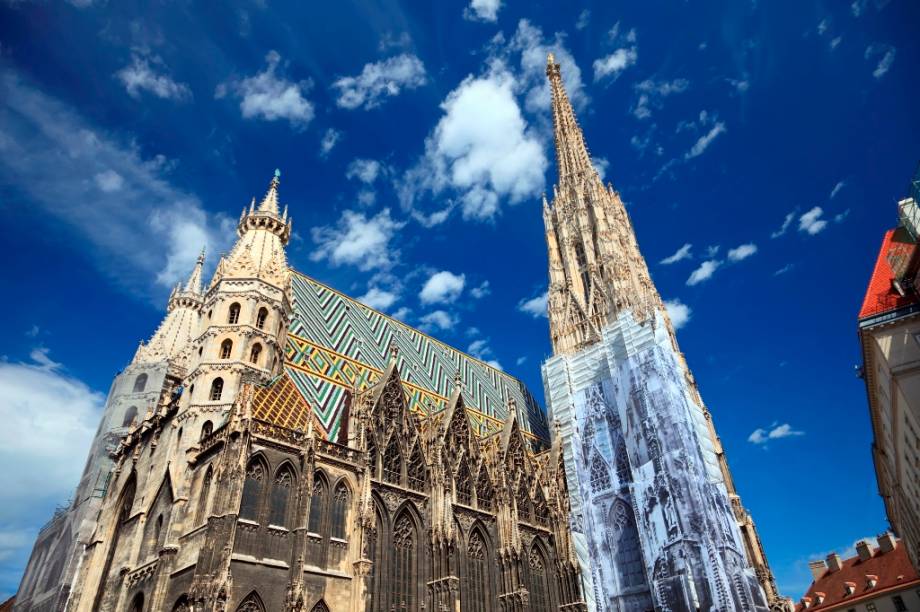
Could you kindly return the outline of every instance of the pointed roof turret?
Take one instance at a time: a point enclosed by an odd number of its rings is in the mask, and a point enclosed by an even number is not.
[[[586,147],[583,136],[563,84],[559,64],[555,62],[554,54],[548,53],[546,73],[550,84],[558,176],[560,184],[577,177],[597,176]]]
[[[185,286],[184,291],[199,294],[201,293],[202,270],[205,257],[205,247],[203,247],[196,262],[196,264]]]
[[[278,187],[280,183],[280,169],[275,169],[273,178],[270,183],[269,188],[258,207],[258,211],[271,213],[275,215],[279,215],[278,194]]]

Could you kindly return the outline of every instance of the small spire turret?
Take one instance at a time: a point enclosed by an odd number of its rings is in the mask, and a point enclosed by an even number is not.
[[[258,207],[258,211],[263,212],[267,212],[275,215],[279,215],[278,194],[278,187],[280,183],[280,177],[281,173],[279,169],[275,169],[273,178],[270,183],[269,188]]]
[[[201,284],[203,264],[205,259],[206,248],[203,247],[197,259],[196,264],[185,286],[184,291],[199,294],[201,293]]]

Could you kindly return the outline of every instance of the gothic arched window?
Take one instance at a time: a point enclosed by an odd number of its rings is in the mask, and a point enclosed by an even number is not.
[[[262,349],[262,345],[258,343],[253,345],[251,349],[250,356],[250,362],[254,364],[258,365]]]
[[[236,324],[239,322],[240,312],[241,308],[239,303],[232,303],[229,309],[228,316],[228,324]]]
[[[329,612],[329,608],[322,599],[315,604],[311,610],[311,612]]]
[[[147,383],[148,377],[147,373],[142,373],[135,378],[133,389],[133,393],[139,393],[144,391]]]
[[[154,551],[157,552],[162,548],[165,538],[164,521],[163,514],[157,516],[154,529],[153,536]]]
[[[519,519],[523,521],[530,521],[531,517],[531,502],[527,490],[525,480],[520,483],[517,499],[517,506]]]
[[[367,454],[368,468],[373,479],[378,477],[377,465],[378,461],[378,451],[374,436],[369,436],[367,443]]]
[[[142,612],[144,608],[144,598],[143,593],[138,593],[133,599],[129,608],[129,612]]]
[[[420,444],[416,442],[409,462],[407,468],[408,484],[410,488],[417,490],[423,490],[425,485],[425,461],[422,453]]]
[[[223,388],[223,379],[219,377],[213,380],[211,386],[209,396],[209,400],[213,401],[217,401],[221,399]]]
[[[266,469],[263,463],[257,459],[251,461],[247,467],[243,490],[239,517],[247,520],[258,521],[259,506],[266,477]]]
[[[229,339],[225,339],[221,344],[220,348],[219,357],[221,359],[229,359],[231,355],[232,351],[233,342]]]
[[[213,426],[212,421],[208,420],[202,425],[201,432],[199,440],[202,440],[213,432]]]
[[[471,536],[467,550],[468,568],[466,573],[467,583],[463,596],[464,600],[464,609],[470,612],[485,612],[491,609],[489,587],[489,571],[488,554],[485,542],[480,532],[476,529]]]
[[[131,406],[125,413],[122,425],[124,427],[128,427],[133,426],[137,417],[138,411],[136,406]]]
[[[332,500],[331,515],[331,537],[345,540],[346,538],[349,493],[348,488],[344,482],[339,482],[335,489]]]
[[[393,549],[392,598],[391,605],[399,610],[415,610],[415,593],[414,583],[416,579],[416,549],[417,545],[414,524],[408,513],[404,513],[396,520],[393,536]]]
[[[256,327],[259,329],[263,329],[268,316],[268,311],[265,307],[261,307],[258,312],[256,322]]]
[[[610,488],[610,480],[607,467],[601,458],[599,454],[595,453],[593,457],[590,469],[590,481],[592,492],[598,492]]]
[[[195,525],[201,524],[206,518],[210,491],[213,475],[213,471],[211,466],[208,466],[203,478],[196,511],[195,520]]]
[[[464,458],[460,463],[455,480],[455,490],[457,502],[466,505],[471,505],[472,501],[472,489],[471,476],[467,460]]]
[[[626,588],[642,585],[646,583],[644,564],[642,557],[638,531],[633,516],[632,510],[623,502],[618,500],[611,510],[609,524],[610,543],[614,550],[614,565],[616,569],[621,587]]]
[[[326,488],[324,479],[316,475],[314,480],[308,526],[308,532],[322,535],[321,531],[323,514],[325,509],[326,501]]]
[[[294,485],[295,478],[293,472],[289,466],[283,466],[276,474],[274,479],[270,502],[269,524],[285,527],[288,527],[288,518],[290,515],[290,508],[291,492]]]
[[[476,487],[477,503],[478,508],[486,510],[492,510],[494,494],[490,478],[486,467],[484,465],[480,467],[477,485]]]
[[[265,607],[257,592],[253,591],[245,598],[237,609],[237,612],[265,612]]]
[[[370,596],[370,604],[367,612],[383,612],[385,608],[384,597],[376,591],[380,588],[377,577],[382,576],[383,552],[384,547],[380,545],[379,539],[383,534],[383,524],[379,510],[375,505],[375,521],[373,527],[366,532],[366,558],[373,561],[367,577],[367,591]]]
[[[394,435],[391,439],[390,443],[386,450],[383,460],[383,479],[389,482],[397,484],[401,483],[402,457],[398,443],[397,436]]]
[[[616,468],[618,481],[622,485],[631,482],[631,473],[626,446],[621,440],[617,450],[616,461]]]
[[[530,590],[531,610],[534,612],[549,612],[551,603],[549,599],[547,577],[546,559],[542,552],[535,545],[531,550],[529,558],[530,582]]]
[[[186,594],[182,594],[176,602],[172,608],[172,612],[191,612],[192,609]]]

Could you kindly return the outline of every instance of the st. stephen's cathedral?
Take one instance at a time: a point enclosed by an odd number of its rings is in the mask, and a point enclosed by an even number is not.
[[[234,248],[220,260],[209,283],[202,278],[203,255],[185,283],[174,288],[159,327],[114,380],[74,501],[40,531],[16,598],[16,611],[347,612],[752,611],[785,610],[752,521],[737,495],[715,428],[682,354],[618,193],[600,179],[591,161],[553,56],[548,58],[558,177],[551,202],[542,203],[549,257],[548,311],[553,354],[542,367],[548,418],[521,381],[288,267],[285,251],[293,226],[280,202],[278,172],[263,198],[242,210]]]

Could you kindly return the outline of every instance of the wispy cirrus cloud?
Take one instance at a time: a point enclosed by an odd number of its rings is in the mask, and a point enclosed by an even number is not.
[[[332,84],[332,88],[338,92],[336,103],[339,107],[351,110],[362,108],[366,110],[372,109],[380,105],[388,98],[398,95],[402,90],[413,89],[423,86],[427,81],[427,74],[423,63],[416,55],[404,53],[381,61],[368,63],[363,67],[361,73],[356,76],[341,77]]]
[[[135,52],[132,56],[132,62],[115,73],[116,78],[121,82],[130,96],[134,98],[140,98],[142,92],[147,92],[159,98],[180,101],[191,99],[192,94],[188,85],[177,82],[167,73],[165,65],[159,57],[146,55]]]
[[[691,250],[692,248],[692,243],[686,243],[679,248],[676,252],[660,261],[661,264],[668,265],[676,263],[683,260],[692,258]]]

